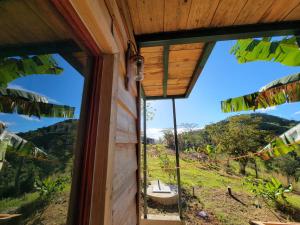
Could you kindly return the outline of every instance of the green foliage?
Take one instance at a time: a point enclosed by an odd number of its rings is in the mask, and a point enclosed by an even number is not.
[[[284,139],[279,137],[276,138],[270,142],[270,144],[260,151],[260,157],[264,159],[264,160],[268,160],[272,158],[285,156],[287,154],[291,152],[295,152],[296,154],[300,152],[300,144],[298,143],[290,143],[286,137],[284,136],[285,137]]]
[[[13,57],[5,58],[0,58],[0,87],[6,88],[9,83],[14,80],[21,77],[36,74],[59,74],[64,70],[58,66],[56,62],[51,55],[40,55],[38,56],[25,57],[11,58]]]
[[[75,108],[70,106],[60,105],[49,103],[45,97],[25,91],[21,90],[9,89],[4,89],[0,88],[0,112],[7,113],[12,113],[16,112],[20,114],[31,116],[42,117],[53,117],[72,118],[74,115]]]
[[[41,128],[37,130],[24,133],[18,133],[19,136],[40,147],[46,151],[48,158],[44,160],[37,160],[33,157],[25,157],[24,162],[19,174],[20,192],[18,195],[15,191],[15,177],[16,177],[20,162],[20,156],[17,151],[7,151],[5,157],[7,161],[0,172],[0,196],[4,198],[9,197],[15,197],[34,190],[34,177],[38,176],[43,179],[52,175],[61,173],[70,174],[72,169],[73,161],[73,152],[76,141],[77,128],[78,120],[67,120],[47,127]]]
[[[300,66],[300,52],[299,47],[297,43],[296,37],[286,37],[279,41],[273,41],[269,38],[265,38],[260,40],[258,39],[246,39],[238,40],[231,50],[231,53],[235,55],[239,63],[243,63],[256,61],[260,60],[278,62],[284,65],[291,66]]]
[[[75,108],[63,105],[50,104],[45,97],[27,91],[11,89],[7,88],[8,83],[18,78],[25,76],[36,74],[59,74],[63,71],[62,68],[58,67],[56,62],[51,55],[39,55],[39,56],[8,58],[0,58],[0,112],[7,113],[16,113],[30,116],[43,117],[64,117],[73,118]]]
[[[234,112],[251,110],[255,110],[280,105],[285,103],[296,102],[300,101],[300,80],[295,81],[290,83],[284,84],[270,88],[260,92],[256,92],[242,96],[228,99],[221,102],[221,108],[223,112]]]
[[[276,178],[272,178],[269,180],[256,179],[250,178],[246,178],[245,180],[245,184],[247,184],[250,189],[257,197],[261,197],[265,200],[272,202],[274,204],[278,203],[278,201],[283,200],[284,203],[287,204],[286,198],[287,198],[284,194],[289,193],[292,191],[292,185],[287,186],[289,187],[284,187],[282,183],[278,180]]]
[[[48,200],[50,200],[58,193],[62,192],[66,186],[70,181],[70,178],[66,176],[60,176],[56,178],[50,177],[49,177],[43,180],[36,179],[35,185],[35,189],[39,192],[41,198]]]
[[[156,109],[154,108],[153,107],[150,102],[147,102],[146,105],[146,120],[149,121],[153,120],[153,119],[155,115]],[[142,113],[141,111],[142,115],[143,115],[144,106],[143,108],[144,101],[141,101],[141,105]]]
[[[245,63],[259,60],[279,62],[284,65],[291,66],[300,66],[300,49],[296,39],[296,37],[286,37],[279,41],[271,41],[271,38],[264,38],[260,40],[256,39],[246,39],[238,40],[231,50],[231,53],[235,55],[239,63]],[[221,107],[223,112],[236,112],[246,110],[253,110],[270,107],[290,102],[295,102],[300,101],[300,89],[299,74],[283,78],[283,82],[276,80],[277,84],[272,86],[269,85],[263,90],[235,98],[231,98],[221,102]],[[298,78],[290,80],[290,77]]]
[[[167,151],[166,153],[166,148],[162,145],[156,145],[156,150],[158,154],[159,162],[159,164],[161,168],[164,173],[168,174],[169,180],[170,182],[172,179],[175,180],[176,171],[175,168],[175,161],[173,160],[169,157]]]

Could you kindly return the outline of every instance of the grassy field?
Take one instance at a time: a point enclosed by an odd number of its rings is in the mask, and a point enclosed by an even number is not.
[[[230,163],[231,175],[226,172],[223,166],[217,166],[212,163],[201,162],[195,159],[188,157],[188,154],[182,153],[180,162],[182,187],[189,197],[194,191],[195,199],[191,201],[184,199],[184,202],[187,203],[185,207],[185,214],[188,224],[215,224],[238,225],[249,224],[249,220],[274,221],[289,219],[289,213],[279,211],[273,207],[269,207],[263,202],[259,202],[261,208],[256,208],[257,200],[251,192],[248,185],[244,183],[244,178],[238,174],[238,164],[233,161]],[[176,183],[172,176],[169,176],[166,170],[162,170],[160,165],[161,161],[154,150],[150,150],[148,156],[148,162],[149,180],[155,180],[159,179],[167,183]],[[292,193],[287,195],[287,200],[293,209],[300,212],[300,195]],[[214,219],[209,223],[199,221],[195,222],[197,218],[196,213],[200,210],[204,210]],[[242,203],[238,202],[229,196],[226,189],[230,186],[234,194]],[[172,165],[170,167],[175,168],[175,156],[170,150],[168,154]],[[271,177],[264,170],[262,166],[260,167],[259,177]],[[254,169],[248,168],[247,174],[255,174]],[[150,212],[156,213],[156,209],[150,209]],[[169,213],[167,210],[163,213]]]

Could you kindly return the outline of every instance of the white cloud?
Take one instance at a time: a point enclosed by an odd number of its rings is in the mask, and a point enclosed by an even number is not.
[[[299,115],[300,113],[300,111],[298,111],[293,114],[295,115]]]
[[[56,100],[45,95],[38,92],[37,92],[30,90],[27,89],[20,85],[10,84],[9,83],[8,88],[15,89],[17,89],[33,93],[38,95],[43,96],[51,103],[59,104],[61,103]]]
[[[157,141],[158,139],[163,137],[163,130],[165,130],[165,128],[148,128],[147,131],[147,137],[156,139]],[[178,133],[182,133],[182,132],[186,131],[186,128],[178,128],[177,131]],[[198,130],[204,128],[202,127],[203,128],[197,127],[192,130]]]
[[[40,122],[40,119],[39,119],[35,117],[31,117],[24,115],[20,115],[18,116],[26,120]]]
[[[260,112],[265,113],[269,111],[273,111],[277,109],[277,107],[275,106],[271,106],[273,107],[264,108],[256,110],[256,112]]]
[[[163,135],[162,131],[165,129],[157,128],[148,128],[147,131],[147,137],[154,138],[154,139],[158,139],[163,136]]]
[[[13,126],[17,125],[16,124],[15,122],[1,121],[2,122],[8,127]]]

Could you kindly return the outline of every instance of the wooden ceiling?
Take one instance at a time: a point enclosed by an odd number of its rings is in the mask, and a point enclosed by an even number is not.
[[[0,1],[0,56],[17,56],[27,54],[34,54],[59,53],[78,69],[86,66],[86,56],[73,38],[74,36],[68,26],[54,7],[49,0],[9,0],[7,1]]]
[[[156,33],[159,40],[159,34],[181,32],[197,29],[230,27],[242,25],[257,24],[291,21],[300,21],[300,0],[196,0],[127,0],[127,2],[131,16],[134,32],[138,36]],[[171,45],[153,44],[149,47],[145,46],[141,48],[141,53],[145,59],[145,78],[142,83],[144,90],[146,96],[150,98],[179,97],[187,97],[191,89],[195,82],[195,76],[198,77],[201,71],[198,64],[205,63],[207,55],[206,49],[208,43],[202,42],[203,43],[181,44]],[[208,55],[212,49],[209,48]]]

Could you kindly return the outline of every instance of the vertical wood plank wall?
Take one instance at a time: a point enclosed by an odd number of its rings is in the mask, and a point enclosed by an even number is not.
[[[137,158],[136,149],[137,142],[136,121],[137,117],[136,96],[136,88],[134,85],[130,85],[129,91],[125,90],[124,76],[120,72],[118,79],[117,109],[117,117],[116,138],[114,160],[114,165],[112,193],[112,225],[132,225],[137,224],[136,200],[137,190]]]

